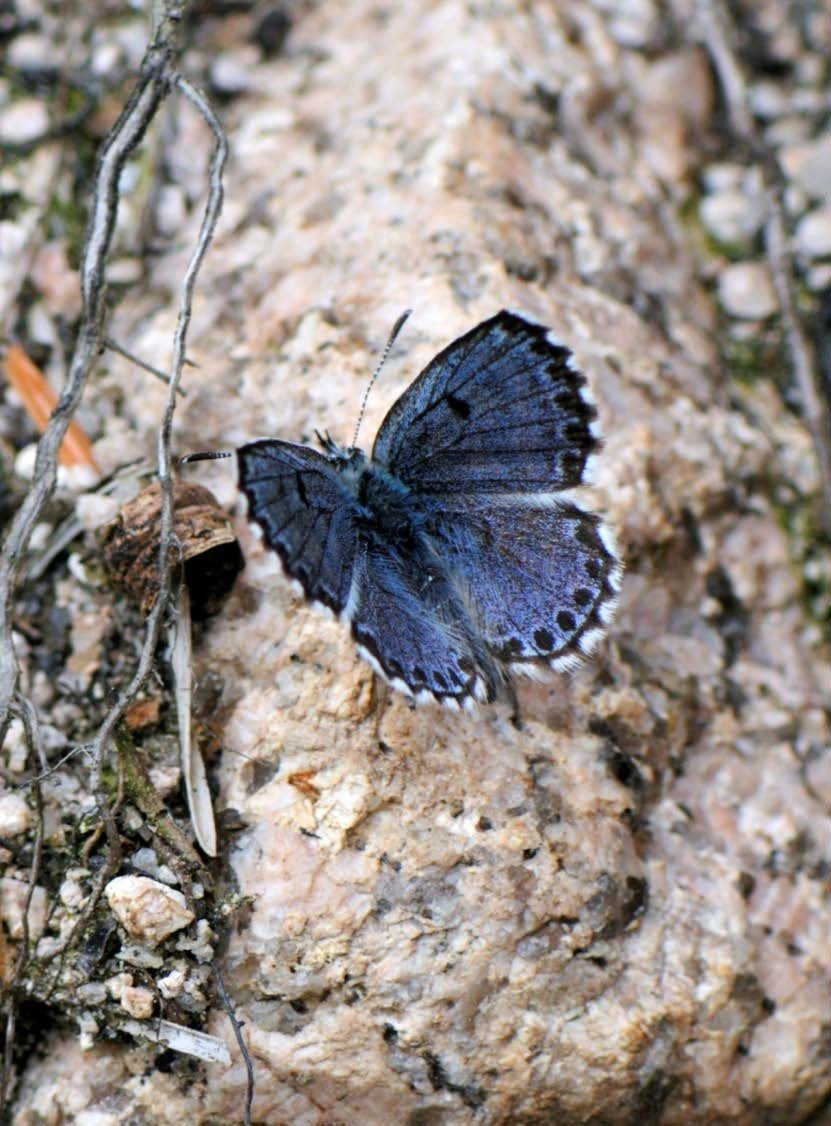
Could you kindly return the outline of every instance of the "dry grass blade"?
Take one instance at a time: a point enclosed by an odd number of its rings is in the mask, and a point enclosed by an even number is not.
[[[121,1024],[121,1030],[130,1034],[141,1040],[149,1040],[161,1044],[170,1049],[207,1062],[222,1064],[227,1067],[231,1062],[230,1054],[224,1041],[207,1033],[165,1020],[142,1022],[135,1020],[128,1020]]]
[[[192,692],[192,660],[190,598],[187,586],[183,581],[177,594],[174,619],[170,629],[170,660],[173,673],[183,776],[192,825],[197,842],[206,854],[212,857],[217,856],[217,837],[212,802],[203,761],[198,749],[193,747],[191,716]]]

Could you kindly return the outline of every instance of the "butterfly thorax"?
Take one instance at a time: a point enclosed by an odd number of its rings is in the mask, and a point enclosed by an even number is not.
[[[339,475],[360,506],[358,525],[363,536],[370,540],[377,538],[392,544],[400,551],[411,554],[417,549],[424,527],[424,513],[410,489],[382,466],[369,460],[361,449],[337,449],[333,455]]]

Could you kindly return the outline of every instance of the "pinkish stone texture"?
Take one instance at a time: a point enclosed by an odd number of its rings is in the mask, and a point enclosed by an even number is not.
[[[667,217],[664,180],[687,175],[714,99],[708,70],[692,50],[676,64],[694,91],[652,66],[653,101],[624,123],[619,105],[638,100],[630,54],[609,35],[601,4],[469,5],[457,0],[386,7],[350,0],[299,13],[283,55],[252,67],[249,91],[224,111],[232,150],[224,218],[204,271],[193,322],[188,394],[177,415],[178,450],[233,446],[261,434],[300,439],[319,427],[348,442],[366,381],[390,326],[406,306],[415,310],[370,400],[361,440],[366,447],[388,406],[440,346],[505,304],[527,310],[570,344],[593,383],[607,440],[595,493],[617,531],[628,567],[618,619],[596,660],[572,677],[521,686],[522,731],[497,707],[471,718],[407,706],[355,657],[347,631],[298,602],[269,556],[238,521],[249,564],[228,606],[200,635],[199,669],[225,679],[219,812],[234,810],[244,827],[223,842],[239,895],[248,897],[221,962],[256,1068],[255,1122],[297,1126],[620,1123],[800,1122],[827,1099],[831,960],[827,864],[831,830],[810,766],[830,745],[831,660],[807,614],[780,510],[817,488],[810,439],[772,390],[727,389],[711,337],[715,317],[681,226]],[[76,1108],[103,1109],[118,1091],[116,1122],[239,1121],[246,1077],[226,1016],[217,1007],[207,1027],[228,1042],[234,1063],[185,1082],[157,1072],[137,1081],[153,1053],[100,1044],[85,1054],[64,1037],[25,1071],[15,1126],[66,1121]],[[168,346],[176,313],[158,294],[178,285],[196,219],[153,265],[152,288],[121,305],[115,329],[142,355]],[[182,105],[172,174],[194,191],[208,137]],[[150,380],[124,409],[149,450],[164,391]],[[193,470],[228,503],[236,498],[231,472],[223,462]],[[115,359],[101,391],[135,387],[136,371]],[[97,449],[102,467],[119,459],[123,438]]]

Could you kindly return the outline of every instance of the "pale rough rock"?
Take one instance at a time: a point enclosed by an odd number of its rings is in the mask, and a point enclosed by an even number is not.
[[[113,878],[104,889],[106,897],[114,916],[132,938],[151,947],[156,945],[175,932],[189,925],[194,919],[193,912],[187,907],[183,894],[149,877],[132,875]]]
[[[621,42],[636,40],[590,4],[470,6],[454,0],[384,9],[355,0],[304,14],[290,36],[285,56],[255,68],[249,96],[226,111],[233,152],[224,217],[195,308],[191,353],[201,366],[178,417],[179,450],[231,446],[263,433],[296,439],[321,426],[348,442],[373,358],[401,309],[416,309],[370,402],[361,439],[367,446],[386,409],[438,347],[503,305],[522,306],[570,342],[594,384],[607,437],[596,493],[616,526],[628,567],[618,620],[597,659],[573,677],[520,688],[525,727],[517,732],[497,707],[470,718],[411,708],[356,660],[346,631],[298,602],[262,547],[239,522],[248,564],[235,597],[201,637],[200,664],[226,679],[219,809],[236,810],[245,828],[225,843],[239,894],[249,897],[221,963],[256,1065],[255,1122],[304,1126],[463,1124],[799,1122],[829,1097],[827,1050],[831,971],[827,870],[831,831],[809,766],[828,752],[831,661],[806,627],[798,574],[768,484],[779,480],[793,503],[817,485],[810,441],[771,388],[728,396],[711,339],[715,316],[680,226],[668,216],[661,177],[686,168],[692,134],[685,88],[633,131],[613,108],[638,93],[624,84]],[[154,1054],[103,1043],[82,1054],[74,1039],[60,1036],[24,1073],[15,1126],[56,1123],[97,1108],[126,1122],[239,1120],[246,1076],[226,1016],[216,1010],[208,1026],[231,1046],[233,1067],[143,1075]],[[169,341],[175,313],[157,294],[179,283],[186,240],[155,261],[152,291],[121,308],[121,335],[146,356]],[[151,380],[126,402],[134,429],[150,445],[163,393]],[[666,130],[667,160],[640,153],[647,125]],[[101,390],[135,387],[135,371],[115,359]],[[234,486],[221,462],[199,473],[228,502]],[[207,140],[184,113],[178,158]]]

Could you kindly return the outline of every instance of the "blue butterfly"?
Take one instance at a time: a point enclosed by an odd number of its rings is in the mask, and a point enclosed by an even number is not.
[[[533,675],[546,666],[559,671],[571,669],[598,644],[613,614],[622,572],[612,538],[598,516],[579,507],[567,492],[583,482],[588,459],[599,449],[595,407],[570,352],[542,326],[504,310],[466,333],[438,354],[390,409],[378,432],[370,459],[361,449],[336,445],[328,436],[320,439],[323,451],[274,439],[253,441],[237,450],[240,487],[267,545],[278,554],[288,575],[299,581],[307,597],[349,621],[360,654],[396,688],[409,695],[457,707],[501,697],[513,700],[512,673]]]

